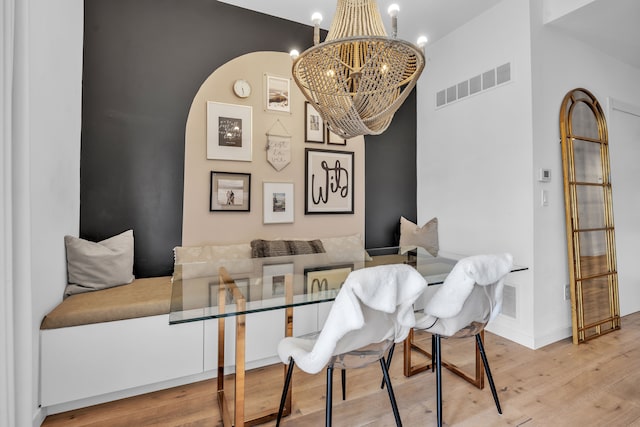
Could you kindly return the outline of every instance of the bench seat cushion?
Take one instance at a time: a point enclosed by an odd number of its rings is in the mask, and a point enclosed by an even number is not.
[[[171,288],[171,276],[135,279],[132,283],[117,287],[69,296],[48,314],[44,318],[41,325],[41,329],[51,329],[127,319],[164,314],[168,314],[170,310]]]

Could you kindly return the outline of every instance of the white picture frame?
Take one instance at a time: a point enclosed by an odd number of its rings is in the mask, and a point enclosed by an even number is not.
[[[263,224],[294,223],[294,184],[289,182],[263,182]]]
[[[307,101],[305,103],[305,142],[324,144],[325,140],[325,124],[320,114],[312,104]]]
[[[211,101],[207,101],[207,159],[241,161],[252,161],[252,107],[248,106],[222,103]]]
[[[265,99],[266,103],[265,108],[268,111],[272,111],[290,113],[291,111],[291,100],[290,79],[265,74]]]
[[[263,265],[263,299],[285,297],[285,276],[289,274],[293,276],[294,270],[294,263],[286,263],[284,264],[267,264]]]

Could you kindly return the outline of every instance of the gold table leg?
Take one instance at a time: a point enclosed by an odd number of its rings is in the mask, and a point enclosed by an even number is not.
[[[433,358],[431,353],[413,341],[414,333],[412,329],[403,344],[404,370],[404,375],[407,377],[432,369],[433,362]],[[462,370],[454,364],[442,360],[442,365],[449,370],[480,389],[484,389],[484,371],[481,356],[477,345],[475,345],[475,376],[472,376]],[[432,362],[415,365],[412,364],[412,351],[416,351],[430,358]],[[484,343],[484,329],[479,333]]]
[[[224,388],[224,354],[225,338],[224,334],[225,324],[225,317],[218,318],[218,364],[217,393],[222,422],[225,427],[247,427],[265,423],[277,418],[277,411],[268,411],[249,420],[245,420],[245,383],[246,315],[236,315],[235,358],[236,370],[235,368],[234,414],[233,421],[230,415]],[[219,314],[224,314],[227,288],[232,292],[237,306],[237,311],[244,311],[246,307],[246,300],[225,268],[221,266],[218,297]],[[285,336],[292,336],[293,328],[293,308],[288,306],[285,310]],[[286,300],[288,304],[293,302],[293,277],[289,273],[285,278],[285,284]],[[289,388],[283,413],[284,417],[290,414],[292,397],[291,386]],[[283,380],[286,376],[287,368],[285,364]]]

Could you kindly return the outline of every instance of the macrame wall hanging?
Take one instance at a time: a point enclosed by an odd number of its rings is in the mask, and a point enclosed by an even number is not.
[[[278,171],[280,171],[286,167],[291,161],[291,136],[279,119],[278,119],[266,133],[267,139],[266,149],[267,155],[267,161]],[[281,131],[273,131],[277,124],[281,129]]]

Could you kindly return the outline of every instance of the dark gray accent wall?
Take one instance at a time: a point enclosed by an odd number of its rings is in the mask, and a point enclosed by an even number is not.
[[[397,244],[395,233],[397,233],[400,215],[415,222],[417,214],[416,195],[417,190],[416,151],[417,126],[416,109],[416,88],[397,112],[388,129],[380,135],[365,137],[365,184],[366,188],[365,211],[365,247],[370,248],[392,246]]]
[[[202,82],[217,68],[235,57],[254,51],[288,51],[293,47],[303,50],[312,43],[312,27],[245,10],[212,0],[86,0],[83,81],[83,106],[80,183],[80,236],[92,240],[100,240],[131,228],[135,235],[135,273],[137,277],[168,275],[173,271],[172,248],[181,244],[185,125],[191,102]],[[382,136],[367,138],[367,212],[367,240],[379,241],[389,225],[378,226],[376,218],[386,222],[394,215],[402,195],[393,190],[396,199],[387,204],[390,195],[369,186],[369,170],[389,171],[405,176],[404,182],[414,181],[413,188],[406,194],[414,208],[408,207],[405,216],[415,215],[415,117],[411,126],[402,116],[415,116],[415,98],[412,106],[403,106],[390,130]],[[392,209],[390,216],[371,210]],[[406,157],[410,157],[411,168],[406,168]],[[385,147],[392,149],[393,154],[385,153]],[[373,224],[369,219],[370,212],[374,217]]]

